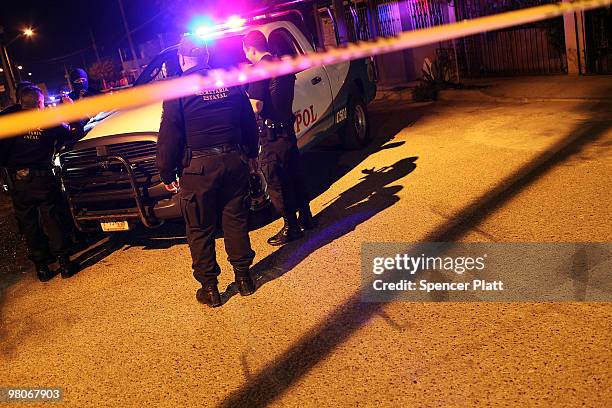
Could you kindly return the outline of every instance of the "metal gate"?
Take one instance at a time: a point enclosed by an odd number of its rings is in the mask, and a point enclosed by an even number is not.
[[[346,17],[348,24],[349,37],[351,41],[364,41],[372,39],[373,35],[371,32],[370,27],[372,23],[372,17],[368,8],[368,4],[365,2],[354,2],[345,9],[346,13]]]
[[[351,41],[360,41],[369,40],[377,36],[386,37],[395,36],[406,30],[415,30],[440,25],[447,23],[444,12],[445,5],[438,0],[372,0],[368,1],[364,0],[355,0],[346,5],[346,16],[349,34]],[[406,10],[403,18],[401,10],[402,6]],[[375,26],[373,30],[371,25]]]
[[[410,20],[411,30],[421,29],[441,25],[446,23],[445,20],[443,10],[443,2],[436,0],[411,0],[406,1],[406,5]]]
[[[566,55],[563,17],[538,22],[470,36],[458,41],[457,51],[459,68],[463,77],[498,76],[531,75],[544,74],[558,74],[567,72],[567,59]],[[455,10],[457,21],[479,17],[556,2],[558,0],[502,0],[498,1],[482,0],[455,0]]]
[[[585,13],[586,65],[587,73],[596,74],[612,74],[612,8],[608,8],[589,11]]]

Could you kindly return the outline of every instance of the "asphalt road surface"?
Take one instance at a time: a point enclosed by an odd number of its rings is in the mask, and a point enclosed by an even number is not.
[[[2,201],[0,325],[0,386],[36,386],[63,387],[65,406],[198,406],[217,407],[300,406],[315,407],[446,406],[611,406],[611,303],[407,303],[370,304],[359,302],[361,242],[470,241],[495,242],[611,242],[612,131],[609,107],[592,103],[461,103],[413,104],[381,100],[372,107],[371,118],[375,141],[363,151],[344,152],[331,141],[304,155],[318,227],[302,240],[280,249],[267,246],[266,241],[280,226],[279,220],[252,233],[258,291],[248,299],[237,296],[221,239],[216,244],[223,273],[220,282],[226,304],[216,310],[200,305],[194,298],[197,282],[191,277],[189,252],[180,226],[170,225],[153,232],[139,231],[104,239],[78,256],[87,265],[75,278],[39,283],[25,261],[6,202]]]

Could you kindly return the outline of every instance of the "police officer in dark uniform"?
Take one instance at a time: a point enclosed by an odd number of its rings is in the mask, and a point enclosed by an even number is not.
[[[68,253],[70,243],[60,217],[61,191],[58,182],[52,172],[52,157],[55,151],[63,145],[78,140],[83,134],[82,128],[70,129],[66,125],[53,128],[33,130],[14,138],[2,140],[0,144],[0,165],[7,169],[14,209],[21,233],[25,236],[29,257],[35,264],[38,277],[42,282],[51,279],[54,275],[49,269],[48,264],[55,261],[54,257],[59,258],[60,272],[63,278],[71,277],[78,269],[78,265],[70,261]],[[44,109],[44,96],[39,88],[32,86],[21,90],[21,110]]]
[[[33,86],[34,84],[28,81],[23,81],[18,83],[16,87],[16,102],[13,104],[0,111],[0,116],[4,115],[18,112],[22,110],[21,103],[21,92],[27,87]],[[7,169],[1,166],[0,167],[0,183],[6,191],[10,183],[11,185],[10,178],[7,173]],[[3,156],[5,153],[0,152]],[[2,144],[0,141],[0,148]]]
[[[273,205],[284,221],[283,229],[267,240],[270,245],[279,246],[300,238],[303,234],[302,229],[312,229],[314,225],[303,177],[300,167],[300,155],[297,145],[292,108],[294,96],[295,75],[287,75],[250,84],[248,90],[249,97],[254,111],[259,115],[260,145],[259,164],[268,184],[268,193]],[[243,46],[246,57],[255,65],[261,61],[275,61],[274,57],[270,54],[266,38],[260,31],[252,31],[243,38]],[[299,210],[299,219],[295,214]]]
[[[248,232],[248,198],[250,166],[255,166],[257,154],[257,130],[255,117],[245,92],[238,87],[204,91],[196,95],[164,102],[162,118],[158,140],[157,163],[161,179],[169,191],[179,192],[182,213],[186,224],[187,237],[192,257],[194,276],[203,286],[196,293],[197,300],[214,308],[222,304],[217,285],[220,268],[216,261],[215,238],[219,218],[224,234],[225,247],[235,274],[235,281],[241,295],[246,296],[252,294],[255,289],[249,270],[255,254],[251,247]],[[208,49],[205,43],[192,36],[185,36],[179,46],[178,55],[183,75],[197,74],[206,75],[208,68]]]
[[[74,68],[70,73],[70,79],[73,90],[68,94],[69,98],[73,101],[86,97],[93,96],[100,94],[101,92],[89,86],[88,76],[85,70],[80,68]]]

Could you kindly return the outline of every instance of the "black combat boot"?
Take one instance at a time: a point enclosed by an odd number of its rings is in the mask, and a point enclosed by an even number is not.
[[[55,276],[54,275],[51,271],[46,263],[42,262],[42,263],[38,262],[34,264],[36,265],[35,266],[38,279],[42,282],[46,282],[53,278]]]
[[[222,305],[221,297],[218,289],[217,284],[209,284],[197,290],[196,295],[196,299],[201,303],[209,306],[214,308]]]
[[[79,266],[78,264],[70,260],[69,256],[60,256],[59,259],[61,277],[65,279],[74,276],[78,272]]]
[[[282,229],[275,235],[267,240],[268,243],[273,246],[280,246],[284,245],[289,242],[296,240],[302,237],[303,233],[300,227],[294,214],[291,216],[284,217],[284,225]]]
[[[311,212],[309,206],[306,206],[299,211],[299,215],[298,220],[300,226],[305,230],[311,230],[315,228],[316,224]]]
[[[255,286],[254,282],[249,273],[248,268],[246,271],[240,270],[235,270],[235,282],[238,288],[239,292],[241,296],[249,296],[255,292]]]

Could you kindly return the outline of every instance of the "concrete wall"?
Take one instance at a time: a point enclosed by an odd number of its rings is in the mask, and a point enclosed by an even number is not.
[[[584,74],[586,70],[585,38],[584,33],[584,13],[581,12],[577,13],[569,13],[564,15],[564,24],[566,51],[567,55],[568,71],[568,75],[577,75]],[[568,2],[571,0],[563,0],[563,2]]]

